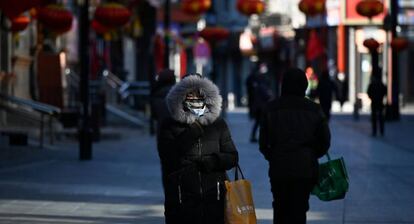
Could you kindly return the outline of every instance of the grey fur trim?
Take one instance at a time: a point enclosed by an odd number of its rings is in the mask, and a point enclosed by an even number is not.
[[[212,123],[220,116],[222,105],[222,98],[220,95],[218,87],[211,81],[205,78],[193,75],[185,78],[178,83],[171,89],[166,97],[167,105],[173,119],[183,123],[191,124],[197,120],[203,125],[207,125]],[[195,90],[199,90],[205,97],[205,99],[207,110],[205,114],[199,118],[188,111],[184,111],[183,103],[187,94]]]

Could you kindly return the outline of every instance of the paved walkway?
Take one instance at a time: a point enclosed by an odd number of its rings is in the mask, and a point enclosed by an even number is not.
[[[0,164],[0,223],[55,223],[96,223],[100,224],[119,223],[131,223],[154,224],[163,223],[163,198],[160,177],[160,170],[153,137],[139,130],[133,129],[118,129],[124,138],[106,140],[94,145],[94,160],[87,162],[78,162],[78,146],[70,141],[64,141],[50,149],[40,149],[33,147],[2,149]],[[401,224],[414,223],[414,139],[412,135],[414,128],[414,119],[410,117],[403,117],[403,122],[388,124],[385,138],[370,138],[368,118],[363,116],[356,124],[349,115],[334,116],[331,124],[333,139],[331,151],[332,157],[344,156],[350,177],[350,190],[345,200],[330,202],[321,202],[312,196],[311,209],[308,215],[308,223],[315,224],[372,224],[376,223],[387,224]],[[255,145],[248,142],[250,124],[245,113],[230,113],[227,119],[240,154],[240,162],[247,178],[251,180],[254,190],[254,197],[259,223],[268,224],[272,223],[271,195],[267,175],[267,165]]]

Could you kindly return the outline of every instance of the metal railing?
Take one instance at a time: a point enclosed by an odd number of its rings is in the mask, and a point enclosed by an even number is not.
[[[141,106],[149,103],[150,89],[149,81],[142,81],[130,82],[121,80],[117,75],[108,70],[104,70],[102,73],[102,79],[94,80],[90,80],[90,84],[89,86],[90,90],[91,104],[98,102],[104,104],[105,111],[101,111],[105,120],[106,115],[106,111],[130,123],[140,127],[144,126],[145,121],[128,114],[137,112],[140,113],[135,109],[143,107],[145,112],[145,106]],[[68,69],[66,72],[66,78],[68,86],[68,107],[79,107],[79,102],[78,96],[79,94],[79,76],[73,71]]]
[[[137,81],[135,82],[127,82],[123,84],[119,90],[119,92],[122,98],[125,99],[126,99],[131,96],[143,96],[148,97],[150,94],[150,89],[149,82],[145,81]]]
[[[0,94],[1,106],[8,107],[8,104],[12,104],[32,110],[38,112],[40,115],[40,137],[39,144],[42,149],[44,142],[44,119],[47,115],[49,118],[48,122],[49,126],[50,140],[50,144],[53,144],[53,140],[54,132],[52,123],[54,118],[58,118],[60,116],[61,112],[60,108],[54,106],[39,102],[31,100],[19,98],[14,96],[4,95],[6,94]]]
[[[104,84],[106,85],[105,91],[106,103],[106,110],[112,114],[125,120],[139,127],[143,127],[146,119],[135,117],[130,115],[130,111],[131,113],[136,115],[137,109],[139,104],[149,103],[150,89],[149,82],[145,81],[136,81],[132,82],[124,81],[119,78],[113,73],[107,70],[103,71]],[[145,105],[144,107],[144,113],[145,115]]]
[[[120,79],[114,74],[108,70],[104,70],[103,72],[103,76],[105,79],[108,85],[115,89],[119,89],[125,82]]]
[[[110,87],[108,88],[104,88],[106,89],[105,93],[106,97],[106,102],[113,104],[119,104],[120,102],[120,97],[119,90],[121,87],[125,82],[120,79],[114,74],[111,72],[107,70],[103,71],[103,76],[106,86]]]
[[[119,95],[123,98],[121,99],[126,99],[131,96],[149,96],[150,94],[150,85],[148,81],[135,81],[133,82],[123,81],[116,76],[116,75],[111,72],[107,70],[106,69],[103,73],[103,77],[105,78],[107,84],[112,88],[117,90]]]
[[[66,69],[65,71],[67,87],[64,90],[64,98],[65,98],[67,102],[65,106],[69,108],[78,108],[79,106],[79,97],[80,93],[79,89],[80,79],[79,75],[75,73],[72,69]]]

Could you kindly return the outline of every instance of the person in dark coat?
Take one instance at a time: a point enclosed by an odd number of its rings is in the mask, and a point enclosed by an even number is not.
[[[259,72],[260,66],[260,64],[258,63],[256,64],[255,64],[246,79],[245,85],[246,83],[247,97],[247,104],[248,108],[249,116],[250,119],[254,119],[255,116],[254,111],[254,87],[253,83],[255,75]]]
[[[345,80],[345,75],[342,73],[340,73],[336,75],[335,82],[336,92],[335,90],[336,95],[336,99],[339,101],[340,105],[340,109],[342,112],[344,104],[346,102],[348,93],[348,82],[346,78]]]
[[[168,93],[173,86],[176,82],[174,71],[169,69],[163,70],[157,75],[155,84],[151,99],[151,109],[152,115],[157,123],[157,131],[159,133],[160,125],[164,119],[170,116],[165,99]]]
[[[335,86],[334,82],[330,78],[328,70],[324,70],[326,71],[323,71],[319,80],[317,88],[317,93],[319,100],[319,102],[326,117],[329,122],[331,115],[331,113],[332,99],[336,89]]]
[[[165,183],[165,219],[167,224],[224,224],[224,204],[226,171],[234,167],[238,162],[238,154],[226,123],[220,116],[222,105],[222,98],[219,94],[219,90],[215,84],[209,80],[198,75],[190,75],[175,85],[167,96],[167,103],[171,116],[162,122],[160,133],[160,147],[159,154],[162,166]]]
[[[281,97],[268,103],[262,117],[259,143],[261,152],[269,163],[269,175],[273,196],[274,224],[295,224],[306,223],[306,213],[309,208],[309,199],[310,193],[318,178],[318,159],[326,153],[330,146],[330,132],[327,121],[324,114],[319,105],[306,98],[305,93],[308,83],[305,73],[299,69],[288,69],[284,75],[281,88]]]
[[[372,132],[372,136],[376,136],[377,132],[377,123],[379,123],[379,130],[382,137],[384,134],[384,105],[383,101],[385,96],[386,96],[387,91],[386,87],[382,82],[380,79],[379,75],[374,75],[371,77],[371,81],[368,87],[367,91],[368,95],[371,100],[371,116]]]
[[[159,152],[160,146],[159,139],[159,135],[162,121],[169,117],[170,117],[170,113],[167,107],[166,101],[166,97],[170,90],[174,85],[176,83],[174,71],[169,69],[166,69],[161,71],[156,77],[156,80],[151,97],[151,109],[152,117],[156,122],[156,135],[157,149]],[[162,178],[163,186],[164,188],[164,178]]]
[[[254,69],[252,73],[251,73],[246,80],[246,84],[248,92],[249,98],[249,109],[251,118],[255,121],[251,131],[250,138],[250,142],[257,142],[256,134],[259,126],[259,122],[263,109],[272,96],[272,93],[270,85],[270,81],[264,73],[260,72],[260,66],[266,66],[261,63],[258,70]]]

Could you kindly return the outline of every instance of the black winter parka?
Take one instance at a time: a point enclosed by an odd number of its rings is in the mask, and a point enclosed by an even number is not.
[[[305,178],[316,179],[318,174],[318,159],[326,153],[330,146],[330,133],[328,124],[319,105],[302,96],[289,95],[270,102],[261,120],[260,139],[260,150],[265,157],[269,162],[269,174],[270,178]]]
[[[166,200],[170,200],[174,203],[184,203],[188,198],[197,197],[208,197],[219,198],[223,197],[224,189],[225,171],[230,169],[237,164],[238,155],[226,124],[223,119],[219,118],[210,125],[205,126],[198,123],[188,124],[178,122],[172,119],[167,119],[163,124],[160,139],[160,157],[166,179]],[[178,191],[180,187],[181,192]]]
[[[220,116],[222,100],[217,87],[210,80],[197,76],[188,76],[174,86],[168,94],[166,100],[171,117],[164,120],[161,126],[158,149],[162,168],[165,198],[165,216],[167,224],[174,223],[208,224],[212,223],[219,224],[224,223],[224,203],[226,171],[235,166],[238,161],[238,154],[225,121]],[[205,98],[207,110],[203,116],[197,117],[184,108],[183,104],[186,94],[198,90]]]

